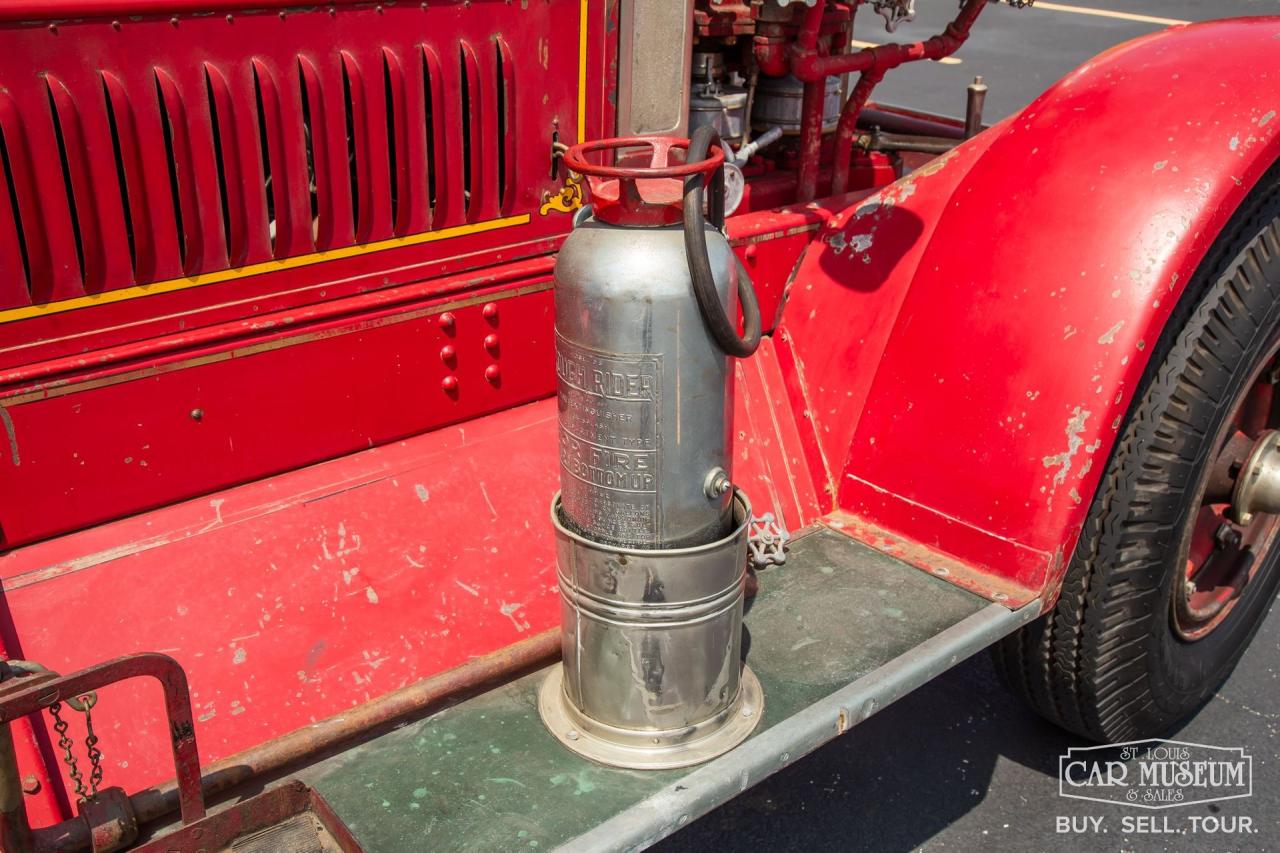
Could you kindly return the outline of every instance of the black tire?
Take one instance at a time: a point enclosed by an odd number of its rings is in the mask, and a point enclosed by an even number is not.
[[[1213,455],[1212,442],[1261,360],[1269,357],[1280,337],[1280,166],[1273,167],[1219,236],[1179,304],[1158,345],[1101,480],[1055,608],[992,648],[996,665],[1007,685],[1043,717],[1088,739],[1110,743],[1163,735],[1202,706],[1231,672],[1266,615],[1280,583],[1280,545],[1267,548],[1259,568],[1223,621],[1202,639],[1186,642],[1173,628],[1170,608],[1175,578],[1185,574],[1181,530],[1199,501],[1196,489]]]

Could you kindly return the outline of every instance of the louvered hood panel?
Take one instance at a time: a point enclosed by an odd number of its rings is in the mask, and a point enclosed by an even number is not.
[[[572,142],[581,134],[599,135],[610,113],[598,73],[608,55],[601,38],[612,3],[593,14],[582,0],[478,1],[466,3],[322,7],[281,11],[216,10],[216,14],[110,18],[0,25],[0,175],[7,191],[0,195],[0,367],[93,348],[434,276],[441,261],[455,270],[547,249],[569,228],[568,213],[542,204],[564,186],[549,157],[553,140]],[[583,26],[596,28],[588,49],[579,38]]]

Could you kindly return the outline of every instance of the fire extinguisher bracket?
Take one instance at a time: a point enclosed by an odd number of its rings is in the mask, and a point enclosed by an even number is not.
[[[551,516],[556,535],[564,653],[562,663],[553,668],[539,691],[539,712],[546,728],[567,748],[599,764],[634,769],[668,769],[699,764],[732,749],[748,737],[763,717],[764,697],[756,676],[742,662],[743,591],[748,559],[748,539],[754,520],[748,499],[735,490],[733,531],[719,540],[696,547],[650,550],[605,545],[571,530],[563,522],[560,494],[553,499]]]

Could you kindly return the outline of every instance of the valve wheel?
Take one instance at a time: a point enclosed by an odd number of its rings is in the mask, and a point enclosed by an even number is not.
[[[1243,393],[1236,399],[1224,424],[1212,443],[1217,449],[1198,486],[1198,508],[1183,527],[1184,575],[1174,579],[1171,614],[1174,629],[1184,641],[1200,640],[1222,623],[1241,596],[1246,585],[1255,579],[1276,539],[1280,524],[1280,515],[1232,506],[1239,491],[1237,483],[1248,475],[1247,468],[1259,448],[1264,452],[1280,422],[1280,395],[1276,394],[1278,346],[1273,346],[1267,357],[1257,365]]]
[[[1164,326],[1109,456],[1053,609],[992,647],[995,664],[1005,683],[1043,717],[1085,738],[1112,743],[1163,736],[1206,703],[1231,672],[1268,613],[1280,587],[1280,397],[1275,386],[1280,350],[1280,168],[1277,164],[1263,178],[1220,233]]]
[[[725,163],[724,149],[718,145],[708,151],[705,157],[692,161],[673,160],[671,151],[689,151],[690,139],[667,136],[634,136],[601,139],[577,144],[569,148],[564,157],[565,165],[573,171],[590,176],[638,180],[669,178],[681,178],[697,174],[710,175]],[[587,160],[587,155],[603,152],[615,152],[646,147],[651,150],[650,165],[644,166],[595,165]]]
[[[565,152],[564,162],[568,169],[588,177],[593,214],[598,220],[615,225],[642,227],[679,224],[682,220],[681,206],[687,180],[695,181],[701,186],[709,179],[714,179],[713,198],[718,205],[717,210],[723,210],[723,179],[719,178],[725,163],[725,151],[722,145],[702,149],[690,159],[692,140],[667,136],[634,136],[595,140],[574,145]],[[607,165],[592,163],[588,155],[628,153],[630,158],[639,158],[647,148],[649,157],[648,165]],[[724,224],[718,218],[715,223],[718,228]],[[676,152],[682,152],[680,159],[672,155]]]

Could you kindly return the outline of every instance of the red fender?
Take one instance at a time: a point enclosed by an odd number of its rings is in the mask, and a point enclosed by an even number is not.
[[[857,517],[863,532],[921,546],[972,570],[970,585],[1018,598],[1053,597],[1130,400],[1174,304],[1222,226],[1280,152],[1280,18],[1249,18],[1175,28],[1113,48],[1058,82],[1025,110],[835,218],[807,251],[794,276],[780,330],[780,353],[816,479],[827,486],[827,501]]]

